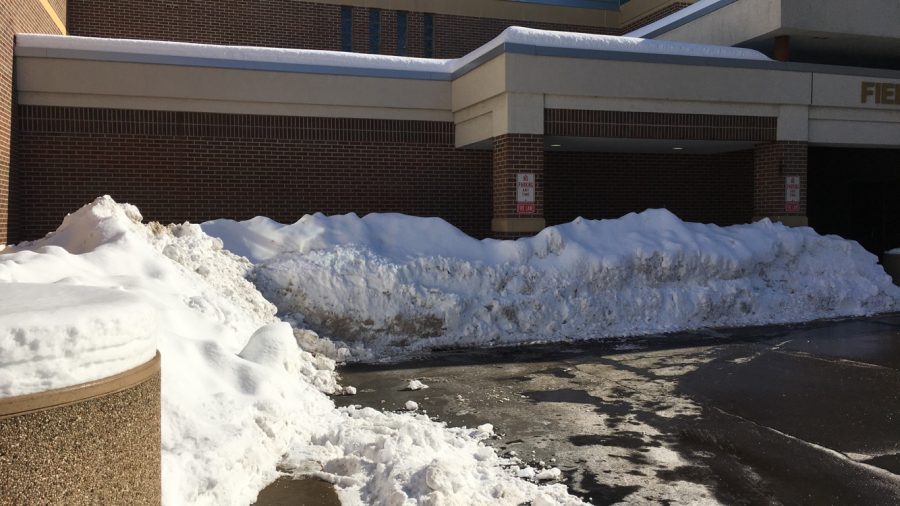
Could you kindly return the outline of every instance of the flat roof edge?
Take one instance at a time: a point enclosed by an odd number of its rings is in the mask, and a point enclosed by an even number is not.
[[[406,79],[437,81],[451,81],[463,76],[502,54],[518,54],[553,57],[661,64],[684,65],[846,75],[900,79],[900,70],[853,67],[734,58],[723,56],[703,56],[621,51],[590,48],[559,47],[515,42],[501,42],[491,47],[484,47],[459,60],[460,67],[433,70],[385,68],[315,63],[264,61],[196,56],[114,51],[103,49],[44,47],[34,44],[15,47],[15,57],[47,58],[146,64],[189,66],[198,67],[363,77]]]
[[[454,79],[470,71],[500,53],[569,58],[645,63],[752,69],[792,72],[849,75],[864,77],[879,77],[891,79],[900,79],[900,70],[867,68],[791,62],[783,62],[772,60],[753,60],[722,57],[676,55],[599,50],[595,49],[563,48],[548,46],[541,46],[507,42],[471,62],[453,74]]]
[[[449,72],[389,69],[281,62],[272,62],[171,55],[147,54],[93,50],[27,47],[16,47],[15,57],[52,58],[115,62],[122,63],[151,64],[246,70],[350,76],[445,81],[453,79]]]

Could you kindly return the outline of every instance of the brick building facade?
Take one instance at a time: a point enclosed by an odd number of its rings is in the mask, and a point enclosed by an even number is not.
[[[605,35],[623,35],[650,23],[654,33],[712,15],[733,2],[691,11],[693,2],[669,0],[596,1],[557,1],[461,0],[452,4],[435,0],[244,0],[225,2],[206,0],[18,0],[3,4],[0,51],[0,243],[36,238],[52,230],[65,214],[103,193],[137,205],[148,220],[197,222],[221,217],[244,219],[259,215],[290,223],[307,213],[390,212],[442,217],[474,237],[516,238],[577,217],[612,218],[648,208],[665,207],[687,220],[729,225],[764,217],[802,226],[820,201],[808,192],[810,145],[841,142],[870,119],[884,126],[885,111],[857,110],[852,123],[833,124],[859,97],[851,82],[845,97],[819,99],[818,85],[836,91],[846,79],[900,79],[886,70],[872,76],[772,62],[747,49],[654,45],[654,41],[621,45],[614,39],[534,39],[505,30],[510,26]],[[461,60],[430,65],[415,60],[353,59],[289,50],[304,49]],[[521,206],[518,183],[525,176],[533,179],[533,200]],[[20,37],[14,48],[13,33],[60,33],[73,35],[65,39]],[[269,48],[250,50],[195,46],[191,43]],[[101,41],[94,38],[164,41],[176,44]],[[687,8],[687,16],[666,17]]]

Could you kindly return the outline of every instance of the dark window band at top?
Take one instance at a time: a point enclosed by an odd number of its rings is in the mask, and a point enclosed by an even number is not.
[[[353,49],[352,44],[352,7],[348,6],[341,6],[341,50],[345,52],[352,52]]]
[[[369,14],[369,52],[373,54],[379,54],[381,50],[380,36],[381,14],[380,10],[376,9],[370,9]]]
[[[424,16],[424,57],[429,58],[434,57],[434,18],[433,14],[426,13]]]
[[[397,15],[397,55],[401,56],[405,56],[408,54],[407,31],[407,23],[408,17],[407,13],[403,11],[398,11],[396,17]]]

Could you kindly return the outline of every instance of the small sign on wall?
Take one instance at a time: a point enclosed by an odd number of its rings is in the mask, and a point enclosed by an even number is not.
[[[522,214],[533,214],[536,212],[535,205],[535,197],[536,187],[534,173],[518,173],[516,177],[516,205],[517,213]]]
[[[786,176],[785,185],[785,212],[800,212],[800,176]]]

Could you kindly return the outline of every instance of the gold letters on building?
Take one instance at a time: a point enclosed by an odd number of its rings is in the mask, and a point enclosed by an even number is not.
[[[873,82],[861,82],[861,103],[865,104],[870,103],[892,105],[900,105],[900,84]]]

